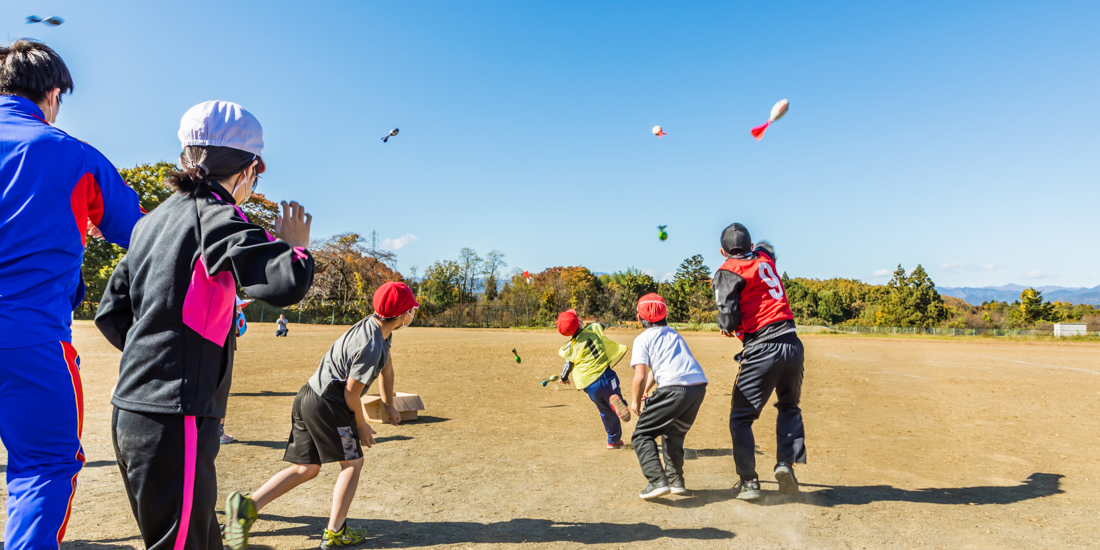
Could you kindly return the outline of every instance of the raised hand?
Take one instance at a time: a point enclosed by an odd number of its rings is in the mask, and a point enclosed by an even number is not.
[[[305,212],[305,208],[295,201],[289,202],[281,201],[282,213],[275,221],[275,236],[294,247],[308,248],[309,244],[312,216]]]

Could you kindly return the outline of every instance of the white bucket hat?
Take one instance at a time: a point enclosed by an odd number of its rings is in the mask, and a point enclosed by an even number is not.
[[[193,146],[218,146],[232,148],[248,152],[260,157],[263,147],[263,130],[257,118],[238,104],[225,101],[207,101],[191,107],[182,117],[178,134],[182,147]]]

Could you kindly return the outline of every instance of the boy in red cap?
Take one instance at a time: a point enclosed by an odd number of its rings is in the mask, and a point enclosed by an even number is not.
[[[365,540],[366,529],[348,526],[346,520],[357,486],[363,463],[361,443],[369,448],[374,444],[373,431],[367,424],[360,401],[376,378],[380,380],[380,394],[390,424],[400,423],[400,413],[393,407],[394,373],[390,347],[392,333],[410,325],[419,306],[408,286],[399,282],[387,282],[373,294],[374,313],[351,327],[322,358],[318,369],[296,396],[292,410],[292,428],[284,458],[293,465],[277,474],[250,496],[235,492],[229,495],[226,504],[226,543],[234,550],[247,549],[249,529],[264,506],[301,484],[317,476],[323,463],[340,462],[341,470],[333,494],[333,506],[327,528],[323,530],[320,548],[357,545]]]
[[[804,369],[804,348],[796,333],[796,328],[783,286],[776,270],[774,249],[767,243],[753,244],[747,228],[737,222],[724,229],[721,238],[721,254],[728,259],[713,276],[713,285],[718,307],[718,325],[723,336],[741,338],[744,350],[736,357],[740,365],[731,403],[730,426],[736,470],[740,478],[733,490],[738,499],[751,501],[761,497],[756,469],[755,444],[752,427],[773,391],[777,394],[777,463],[773,471],[781,494],[797,494],[799,490],[792,464],[806,462],[805,434],[801,410],[799,406]]]
[[[623,400],[618,377],[613,368],[626,353],[627,348],[609,339],[604,335],[602,325],[595,323],[583,326],[574,309],[560,313],[556,323],[560,334],[571,338],[558,352],[566,361],[558,383],[565,384],[569,383],[571,375],[575,388],[585,391],[598,408],[607,436],[607,449],[616,449],[623,446],[621,420],[630,421],[630,412]]]
[[[640,416],[631,440],[643,472],[650,484],[638,495],[643,499],[649,499],[669,493],[682,494],[687,492],[683,475],[684,440],[697,415],[706,393],[707,380],[702,369],[680,334],[666,324],[667,306],[659,295],[652,293],[640,297],[637,307],[638,318],[645,330],[634,340],[631,363],[634,373],[631,410]],[[651,373],[659,388],[647,398],[645,410],[641,412],[641,401]],[[662,437],[663,466],[655,440],[657,435]]]

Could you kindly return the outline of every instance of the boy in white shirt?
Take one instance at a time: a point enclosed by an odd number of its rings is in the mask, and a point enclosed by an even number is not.
[[[649,499],[669,493],[682,494],[687,492],[683,476],[684,440],[696,417],[705,396],[707,381],[702,369],[680,334],[666,325],[667,307],[660,295],[650,293],[640,298],[637,307],[638,319],[646,330],[633,341],[631,366],[635,370],[631,409],[639,417],[631,440],[644,474],[650,483],[640,494],[641,499]],[[647,397],[645,410],[641,411],[641,401],[651,371],[658,388]],[[661,435],[664,464],[659,456],[655,439]]]

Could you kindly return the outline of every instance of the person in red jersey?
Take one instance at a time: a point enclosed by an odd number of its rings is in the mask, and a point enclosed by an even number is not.
[[[774,247],[764,241],[753,245],[749,231],[742,224],[734,223],[724,229],[721,238],[721,253],[727,260],[714,275],[712,284],[718,307],[718,324],[723,336],[742,339],[744,350],[736,356],[740,366],[733,393],[730,417],[730,426],[736,470],[740,478],[733,490],[737,499],[754,500],[761,496],[755,461],[755,442],[751,427],[774,391],[777,395],[777,462],[774,472],[781,494],[797,494],[799,490],[792,464],[806,462],[805,436],[801,410],[799,406],[804,369],[804,348],[797,335],[792,313],[775,265]]]

